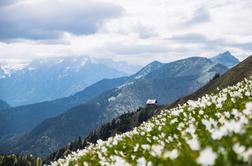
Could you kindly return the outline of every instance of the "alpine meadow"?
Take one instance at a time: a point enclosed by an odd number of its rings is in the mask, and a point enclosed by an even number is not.
[[[252,15],[252,0],[222,0],[218,1],[184,0],[141,0],[135,1],[118,0],[0,0],[0,166],[145,166],[252,166]]]

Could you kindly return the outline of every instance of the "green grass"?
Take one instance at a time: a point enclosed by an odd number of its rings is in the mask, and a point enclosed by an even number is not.
[[[252,157],[252,78],[241,82],[235,85],[222,90],[215,94],[203,96],[196,101],[189,101],[181,106],[167,110],[163,110],[160,114],[155,116],[140,126],[129,132],[111,137],[106,141],[99,140],[95,145],[93,144],[85,149],[73,153],[65,158],[52,163],[54,165],[142,165],[252,165]]]

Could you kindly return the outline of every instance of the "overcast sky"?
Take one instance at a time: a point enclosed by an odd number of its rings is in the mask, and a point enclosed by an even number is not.
[[[191,56],[204,56],[209,57],[228,50],[241,60],[252,54],[252,0],[219,0],[213,1],[191,0],[0,0],[0,61],[10,60],[15,61],[31,59],[39,57],[62,56],[87,55],[94,58],[111,58],[115,60],[120,60],[142,65],[154,60],[158,60],[166,62]]]

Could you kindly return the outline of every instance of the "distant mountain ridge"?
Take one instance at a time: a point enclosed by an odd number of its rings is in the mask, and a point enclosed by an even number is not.
[[[23,68],[12,73],[6,74],[7,71],[0,70],[0,77],[3,79],[0,79],[0,97],[9,103],[14,106],[20,105],[24,105],[43,101],[47,101],[68,96],[80,91],[94,83],[102,79],[107,78],[114,78],[126,75],[127,74],[100,63],[92,61],[89,57],[82,57],[80,56],[78,57],[51,58],[45,59],[40,59],[34,60],[27,65]]]
[[[67,97],[50,101],[43,102],[22,106],[15,107],[4,110],[0,112],[0,128],[3,130],[0,130],[0,144],[4,142],[4,140],[8,139],[14,135],[18,135],[28,131],[44,120],[58,115],[62,113],[75,106],[82,104],[106,91],[123,84],[130,78],[126,77],[120,77],[122,78],[110,79],[104,79],[88,87],[84,90],[79,92],[74,95]]]
[[[240,62],[239,60],[228,51],[225,52],[220,54],[209,59],[216,63],[219,63],[229,68],[233,67],[234,66]]]
[[[137,79],[129,80],[116,88],[109,90],[94,98],[85,104],[79,105],[60,115],[44,121],[30,132],[27,133],[14,144],[11,142],[5,151],[2,147],[3,152],[20,153],[27,153],[31,152],[35,155],[39,155],[44,156],[53,151],[66,144],[78,136],[85,136],[92,130],[101,124],[109,121],[113,118],[128,111],[130,112],[136,110],[139,106],[143,106],[147,98],[156,98],[161,104],[170,103],[183,96],[193,92],[205,84],[217,74],[222,74],[228,69],[223,65],[214,63],[206,58],[195,57],[164,64],[155,62],[145,69],[151,68],[150,72],[139,74],[142,77],[137,77]],[[141,70],[145,72],[150,70]]]
[[[158,69],[164,65],[165,64],[158,61],[154,61],[150,63],[144,67],[139,71],[135,74],[132,76],[137,79],[141,78],[154,71]]]
[[[6,102],[0,99],[0,110],[10,108],[10,105]]]
[[[43,102],[37,103],[21,106],[11,108],[4,111],[0,113],[1,120],[0,123],[0,127],[5,129],[0,131],[0,141],[1,141],[0,145],[6,140],[10,139],[14,135],[19,135],[30,130],[42,121],[49,118],[56,116],[75,106],[82,104],[106,91],[125,84],[135,79],[134,76],[116,78],[112,79],[104,79],[86,88],[82,91],[78,92],[75,94],[68,97],[63,98],[50,101]]]
[[[183,103],[188,100],[194,100],[202,96],[207,93],[211,93],[215,92],[217,88],[222,89],[228,87],[226,86],[231,86],[241,81],[245,78],[252,76],[252,55],[251,55],[240,63],[229,70],[220,77],[218,77],[209,83],[198,90],[196,92],[189,95],[181,98],[169,106],[170,107]]]
[[[104,78],[114,78],[127,75],[138,68],[136,65],[130,65],[124,62],[115,62],[109,59],[97,60],[93,60],[86,56],[77,56],[75,57],[69,57],[41,59],[34,60],[30,63],[26,62],[22,63],[12,69],[10,65],[0,66],[0,98],[6,101],[13,106],[23,105],[52,100],[68,96],[73,94]],[[229,51],[227,51],[210,59],[214,62],[222,64],[229,68],[240,62]],[[137,73],[136,77],[141,77],[140,72],[145,75],[144,71],[148,73],[148,65],[144,70]],[[159,62],[153,62],[152,67],[156,65],[158,66],[163,64]]]

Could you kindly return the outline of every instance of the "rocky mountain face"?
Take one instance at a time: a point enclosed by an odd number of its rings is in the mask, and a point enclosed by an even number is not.
[[[24,105],[43,101],[47,101],[68,96],[80,91],[98,81],[105,78],[114,78],[126,75],[127,74],[116,69],[97,62],[93,61],[88,57],[83,57],[79,56],[74,58],[73,57],[41,59],[35,60],[31,62],[21,69],[14,72],[8,72],[8,70],[1,67],[0,74],[0,97],[9,103],[13,106]]]
[[[213,62],[222,64],[223,65],[229,68],[231,68],[239,63],[240,61],[228,51],[225,52],[220,54],[211,58],[210,58]]]
[[[222,74],[228,69],[221,64],[217,64],[206,58],[194,57],[165,64],[161,64],[157,62],[150,64],[147,69],[151,68],[151,70],[146,70],[137,76],[134,76],[135,79],[128,80],[122,84],[97,96],[88,102],[72,108],[66,112],[53,118],[48,119],[43,122],[32,130],[24,135],[14,142],[5,143],[2,147],[2,152],[27,153],[32,153],[35,155],[46,156],[51,152],[63,146],[72,140],[79,136],[86,136],[90,131],[104,123],[109,121],[113,118],[126,112],[130,112],[135,111],[138,107],[143,106],[148,98],[154,98],[158,100],[160,104],[170,103],[183,96],[190,94],[204,85],[217,74]]]

